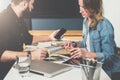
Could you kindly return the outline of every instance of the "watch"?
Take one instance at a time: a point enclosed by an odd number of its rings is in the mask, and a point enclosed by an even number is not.
[[[31,56],[31,51],[27,51],[27,57]]]

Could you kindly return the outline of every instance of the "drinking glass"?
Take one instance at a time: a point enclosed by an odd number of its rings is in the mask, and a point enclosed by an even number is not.
[[[23,57],[24,56],[20,57],[22,56],[17,56],[16,59],[16,65],[20,75],[22,76],[20,77],[28,77],[29,75],[30,68],[31,60],[31,55],[29,53],[28,55]]]

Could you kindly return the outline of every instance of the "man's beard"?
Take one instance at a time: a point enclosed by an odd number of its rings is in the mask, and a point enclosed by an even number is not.
[[[23,14],[23,18],[30,18],[31,13],[29,9],[29,7],[24,11],[23,12],[22,16]]]

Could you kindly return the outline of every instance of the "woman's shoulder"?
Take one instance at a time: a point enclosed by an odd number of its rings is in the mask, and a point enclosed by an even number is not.
[[[113,24],[105,17],[103,17],[103,19],[100,23],[100,24],[111,25]]]
[[[113,27],[112,23],[107,19],[108,18],[103,17],[103,20],[98,23],[98,27],[102,28],[109,27]]]
[[[97,28],[98,31],[108,32],[107,31],[113,32],[114,30],[112,23],[106,18],[104,17],[102,21],[98,23]]]

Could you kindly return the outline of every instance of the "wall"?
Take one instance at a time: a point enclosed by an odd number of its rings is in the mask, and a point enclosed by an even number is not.
[[[8,6],[11,1],[12,0],[0,0],[0,12],[6,8]]]
[[[117,44],[117,46],[119,46],[120,48],[120,8],[119,10],[120,4],[120,0],[103,0],[104,6],[104,16],[108,18],[110,20],[114,27],[115,33],[115,40]]]

